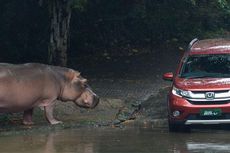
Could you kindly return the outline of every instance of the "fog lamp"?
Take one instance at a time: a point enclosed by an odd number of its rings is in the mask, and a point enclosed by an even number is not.
[[[177,110],[173,112],[173,116],[176,117],[178,117],[180,115],[180,111]]]

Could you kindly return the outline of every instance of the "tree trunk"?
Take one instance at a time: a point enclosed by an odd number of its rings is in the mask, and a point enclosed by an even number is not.
[[[62,66],[66,66],[67,64],[67,43],[69,34],[71,13],[71,0],[49,0],[50,20],[51,21],[50,34],[49,51],[48,60],[49,64],[57,65]]]

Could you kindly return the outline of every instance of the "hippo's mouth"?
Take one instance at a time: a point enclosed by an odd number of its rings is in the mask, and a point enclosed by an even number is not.
[[[88,109],[96,107],[94,105],[84,104],[85,105],[76,104],[78,107]]]
[[[99,103],[99,100],[95,102],[92,103],[94,104],[87,104],[81,105],[76,103],[76,105],[82,108],[91,109],[95,108]]]
[[[97,96],[94,96],[93,99],[92,103],[88,102],[90,103],[86,103],[80,100],[75,101],[75,104],[78,106],[82,108],[88,108],[92,109],[96,107],[98,104],[100,100],[101,99]]]
[[[97,95],[96,97],[95,95],[93,105],[89,108],[95,108],[99,103],[100,99]]]
[[[93,104],[90,108],[92,108],[92,109],[96,107],[99,103],[99,100]]]

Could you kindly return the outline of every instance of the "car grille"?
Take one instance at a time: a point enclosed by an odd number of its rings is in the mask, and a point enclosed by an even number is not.
[[[186,97],[185,99],[190,103],[196,105],[215,105],[226,104],[230,103],[230,90],[219,90],[217,91],[189,91],[190,97]],[[212,93],[213,95],[213,97],[206,97],[208,93]]]
[[[198,93],[211,92],[215,92],[216,94],[219,93],[224,93],[230,91],[228,90],[219,90],[217,91],[191,91],[194,93]]]
[[[226,104],[230,103],[230,100],[216,101],[198,101],[186,100],[192,104],[197,105],[215,105]]]

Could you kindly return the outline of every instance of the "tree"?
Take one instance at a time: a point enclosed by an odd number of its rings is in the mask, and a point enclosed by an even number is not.
[[[71,17],[72,9],[82,9],[84,5],[86,2],[86,0],[46,0],[46,5],[48,6],[50,17],[50,35],[48,51],[48,63],[51,64],[55,65],[66,66],[67,64],[67,56],[68,42],[70,27],[70,21]],[[41,5],[43,4],[43,0],[39,0],[39,4]]]

